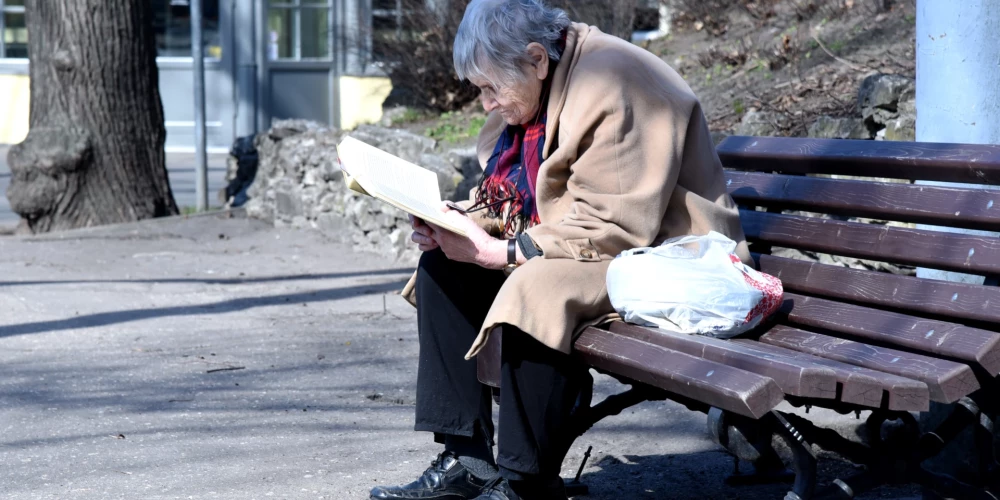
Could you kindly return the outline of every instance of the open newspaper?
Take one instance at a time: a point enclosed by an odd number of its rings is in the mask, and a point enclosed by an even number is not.
[[[345,137],[337,147],[338,156],[343,167],[345,181],[350,189],[360,193],[369,195],[434,225],[467,237],[466,232],[446,221],[441,210],[442,201],[439,188],[437,175],[431,171],[411,163],[351,137]]]

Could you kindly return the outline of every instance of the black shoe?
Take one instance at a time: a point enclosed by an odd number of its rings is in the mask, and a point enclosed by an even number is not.
[[[533,482],[520,481],[516,482],[517,492],[507,479],[498,477],[488,485],[481,495],[473,500],[567,500],[564,483],[561,478],[543,482]]]
[[[464,467],[452,453],[444,451],[416,481],[407,485],[398,487],[386,487],[380,486],[373,489],[370,494],[370,500],[418,500],[422,499],[445,500],[467,500],[475,498],[481,494],[488,480],[481,480],[472,475],[470,471]]]

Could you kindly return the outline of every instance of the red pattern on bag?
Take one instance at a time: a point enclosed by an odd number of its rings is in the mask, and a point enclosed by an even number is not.
[[[737,255],[731,253],[730,258],[742,273],[747,284],[756,289],[762,292],[763,296],[756,306],[749,312],[743,324],[751,322],[755,318],[760,316],[762,320],[777,311],[783,301],[783,286],[779,278],[757,271],[748,274],[746,266]]]

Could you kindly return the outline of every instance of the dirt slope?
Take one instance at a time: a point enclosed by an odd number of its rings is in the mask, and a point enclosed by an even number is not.
[[[665,38],[647,43],[646,48],[663,58],[682,74],[701,99],[713,130],[728,131],[751,109],[783,112],[791,119],[783,131],[788,135],[804,135],[806,127],[820,115],[845,116],[856,114],[857,90],[862,78],[877,72],[915,77],[915,1],[910,0],[679,0],[672,33]]]

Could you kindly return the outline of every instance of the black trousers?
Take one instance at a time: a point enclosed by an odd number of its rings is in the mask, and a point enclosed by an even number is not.
[[[438,441],[443,442],[444,435],[480,436],[492,445],[494,432],[491,389],[478,381],[476,359],[465,361],[464,356],[478,333],[489,309],[505,278],[502,272],[450,260],[439,250],[424,253],[420,261],[417,280],[418,326],[420,346],[416,406],[416,430],[434,432]],[[547,347],[525,333],[505,326],[503,336],[497,462],[504,476],[513,480],[541,478],[558,476],[562,462],[574,436],[569,435],[567,421],[576,406],[581,391],[590,381],[588,370],[565,354]]]

